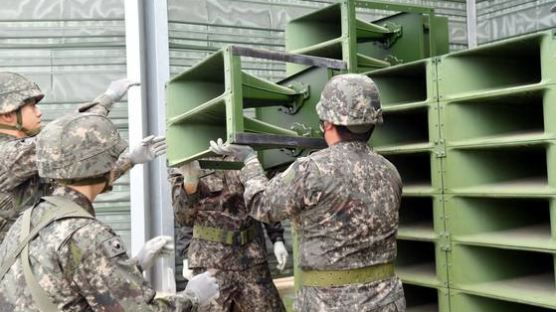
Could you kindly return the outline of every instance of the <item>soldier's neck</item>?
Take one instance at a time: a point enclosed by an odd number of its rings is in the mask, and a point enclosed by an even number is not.
[[[2,129],[0,129],[0,134],[3,134],[11,136],[18,138],[24,138],[28,136],[24,133],[24,132],[16,130]]]
[[[333,129],[327,130],[325,131],[324,138],[328,146],[331,146],[341,141],[341,139],[335,127],[331,128]]]
[[[104,189],[104,183],[105,182],[91,185],[68,185],[68,187],[82,194],[89,199],[91,203],[92,203],[100,192]]]

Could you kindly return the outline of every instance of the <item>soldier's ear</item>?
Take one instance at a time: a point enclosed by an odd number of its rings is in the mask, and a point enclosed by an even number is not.
[[[335,125],[327,121],[324,121],[323,124],[323,129],[326,130],[331,130],[335,128]]]
[[[14,112],[9,112],[11,113],[1,114],[0,115],[0,123],[5,124],[15,124],[17,120],[16,113]]]

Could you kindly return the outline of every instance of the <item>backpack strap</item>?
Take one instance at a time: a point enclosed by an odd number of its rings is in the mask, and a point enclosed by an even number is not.
[[[85,218],[94,219],[94,217],[84,209],[71,200],[61,197],[53,196],[43,197],[43,200],[47,201],[52,204],[55,208],[46,212],[37,223],[37,225],[31,230],[31,217],[34,207],[29,208],[23,213],[19,244],[7,258],[0,270],[0,281],[19,257],[21,260],[22,268],[27,285],[35,302],[41,311],[50,312],[58,311],[57,306],[53,303],[48,294],[40,285],[32,271],[30,264],[28,246],[29,242],[35,238],[41,230],[45,228],[52,223],[59,220],[69,218]]]

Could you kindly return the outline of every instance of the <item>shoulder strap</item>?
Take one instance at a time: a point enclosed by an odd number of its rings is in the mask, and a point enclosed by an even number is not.
[[[54,312],[58,311],[57,306],[51,301],[47,292],[39,284],[30,266],[28,244],[25,244],[20,257],[23,272],[27,287],[30,291],[33,299],[35,303],[41,311],[50,312]],[[23,215],[21,229],[21,237],[26,237],[30,233],[31,219],[31,215],[32,209],[27,209]]]
[[[38,283],[30,267],[28,249],[28,243],[38,235],[39,231],[43,229],[53,222],[59,220],[67,218],[89,218],[94,219],[94,217],[77,204],[70,200],[62,197],[49,196],[42,198],[55,206],[51,213],[46,212],[39,221],[37,225],[31,231],[31,215],[34,207],[27,209],[24,213],[22,218],[21,233],[19,244],[7,258],[0,270],[0,281],[5,275],[16,260],[21,253],[22,268],[27,285],[31,291],[34,301],[42,311],[50,312],[51,311],[58,311],[57,307],[53,304],[48,295]]]

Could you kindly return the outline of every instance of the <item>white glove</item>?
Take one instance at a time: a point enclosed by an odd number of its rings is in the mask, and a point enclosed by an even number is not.
[[[201,306],[208,305],[213,299],[217,299],[219,296],[219,286],[216,279],[212,274],[207,271],[201,274],[195,276],[190,279],[187,284],[186,288],[183,292],[193,295],[198,301]]]
[[[246,162],[251,159],[257,157],[256,153],[250,146],[244,145],[238,145],[234,144],[224,143],[220,137],[217,142],[210,140],[210,150],[214,153],[221,155],[225,155],[234,156],[238,161]]]
[[[185,279],[190,280],[194,277],[194,275],[193,270],[189,269],[188,265],[188,261],[189,260],[185,259],[183,261],[182,275]]]
[[[274,254],[278,263],[277,268],[279,271],[283,271],[287,263],[288,256],[289,254],[283,242],[281,241],[276,241],[274,244]]]
[[[171,236],[158,236],[146,242],[142,249],[139,252],[132,260],[136,262],[144,271],[150,269],[157,257],[164,255],[169,255],[173,254],[174,250],[174,242]]]
[[[104,93],[107,96],[111,98],[113,102],[117,102],[120,101],[127,92],[130,87],[140,85],[140,83],[138,82],[133,82],[130,80],[126,78],[117,80],[111,82],[108,88]]]
[[[141,143],[130,151],[128,155],[129,158],[133,164],[143,164],[154,159],[154,158],[159,156],[165,154],[167,148],[164,136],[156,136],[152,135],[143,139]]]
[[[183,165],[178,169],[183,176],[184,180],[184,187],[187,194],[193,194],[197,191],[197,187],[199,182],[199,178],[201,174],[201,170],[200,165],[198,161],[193,161]]]

